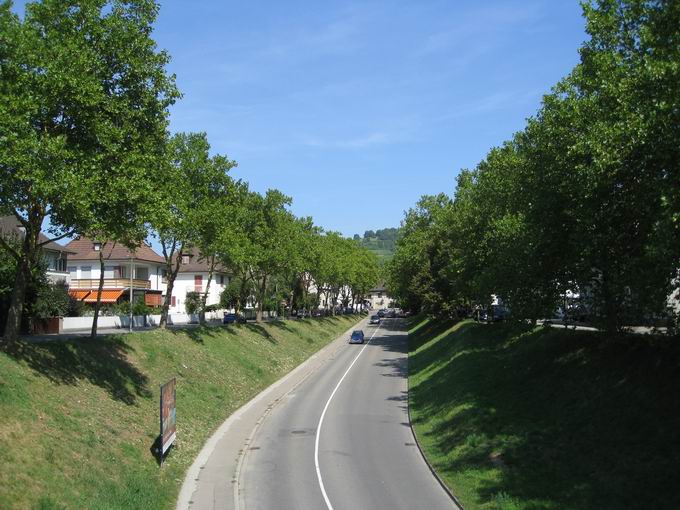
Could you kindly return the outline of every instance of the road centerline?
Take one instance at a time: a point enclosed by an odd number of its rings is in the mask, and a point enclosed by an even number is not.
[[[357,355],[344,373],[331,393],[325,405],[321,415],[316,429],[316,433],[314,455],[315,466],[320,489],[328,510],[334,510],[325,489],[321,473],[319,459],[319,448],[321,429],[325,415],[334,396],[345,378],[355,363],[364,351],[377,332],[380,328],[381,324],[379,324],[369,339]]]

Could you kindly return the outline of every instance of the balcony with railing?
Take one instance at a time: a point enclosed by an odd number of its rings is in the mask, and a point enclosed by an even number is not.
[[[121,289],[130,287],[131,280],[128,278],[104,278],[104,289]],[[70,281],[70,288],[89,289],[96,289],[99,285],[99,279],[72,279]],[[133,288],[138,289],[151,289],[151,283],[149,280],[141,279],[132,279]]]

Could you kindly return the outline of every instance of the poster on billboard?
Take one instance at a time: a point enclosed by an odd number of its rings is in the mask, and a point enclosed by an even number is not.
[[[161,456],[165,454],[168,449],[174,442],[176,435],[176,381],[174,377],[160,387],[160,428],[161,450]]]

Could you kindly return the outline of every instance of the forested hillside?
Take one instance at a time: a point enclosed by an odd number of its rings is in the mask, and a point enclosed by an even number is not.
[[[359,234],[354,234],[354,239],[358,241],[364,247],[376,254],[379,258],[381,262],[390,261],[394,254],[396,240],[399,232],[399,228],[385,228],[374,231],[372,230],[366,230],[362,238]]]

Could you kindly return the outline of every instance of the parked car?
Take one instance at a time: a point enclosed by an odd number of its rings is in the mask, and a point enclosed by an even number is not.
[[[369,322],[371,324],[380,324],[381,320],[380,316],[376,314],[371,316]]]
[[[378,317],[382,318],[385,317],[385,311],[383,309],[379,309],[377,313]]]
[[[349,342],[351,344],[363,344],[364,342],[364,334],[362,330],[354,330],[351,335]]]
[[[223,318],[223,324],[243,323],[245,322],[245,318],[244,317],[234,313],[231,313],[225,312]]]
[[[321,317],[323,314],[322,310],[316,309],[312,311],[312,317]]]
[[[491,314],[493,322],[498,322],[506,320],[510,318],[510,313],[509,309],[504,306],[500,305],[491,305]]]
[[[474,313],[475,320],[479,322],[486,322],[490,319],[489,318],[488,312],[484,309],[479,309],[481,310],[476,310]]]

